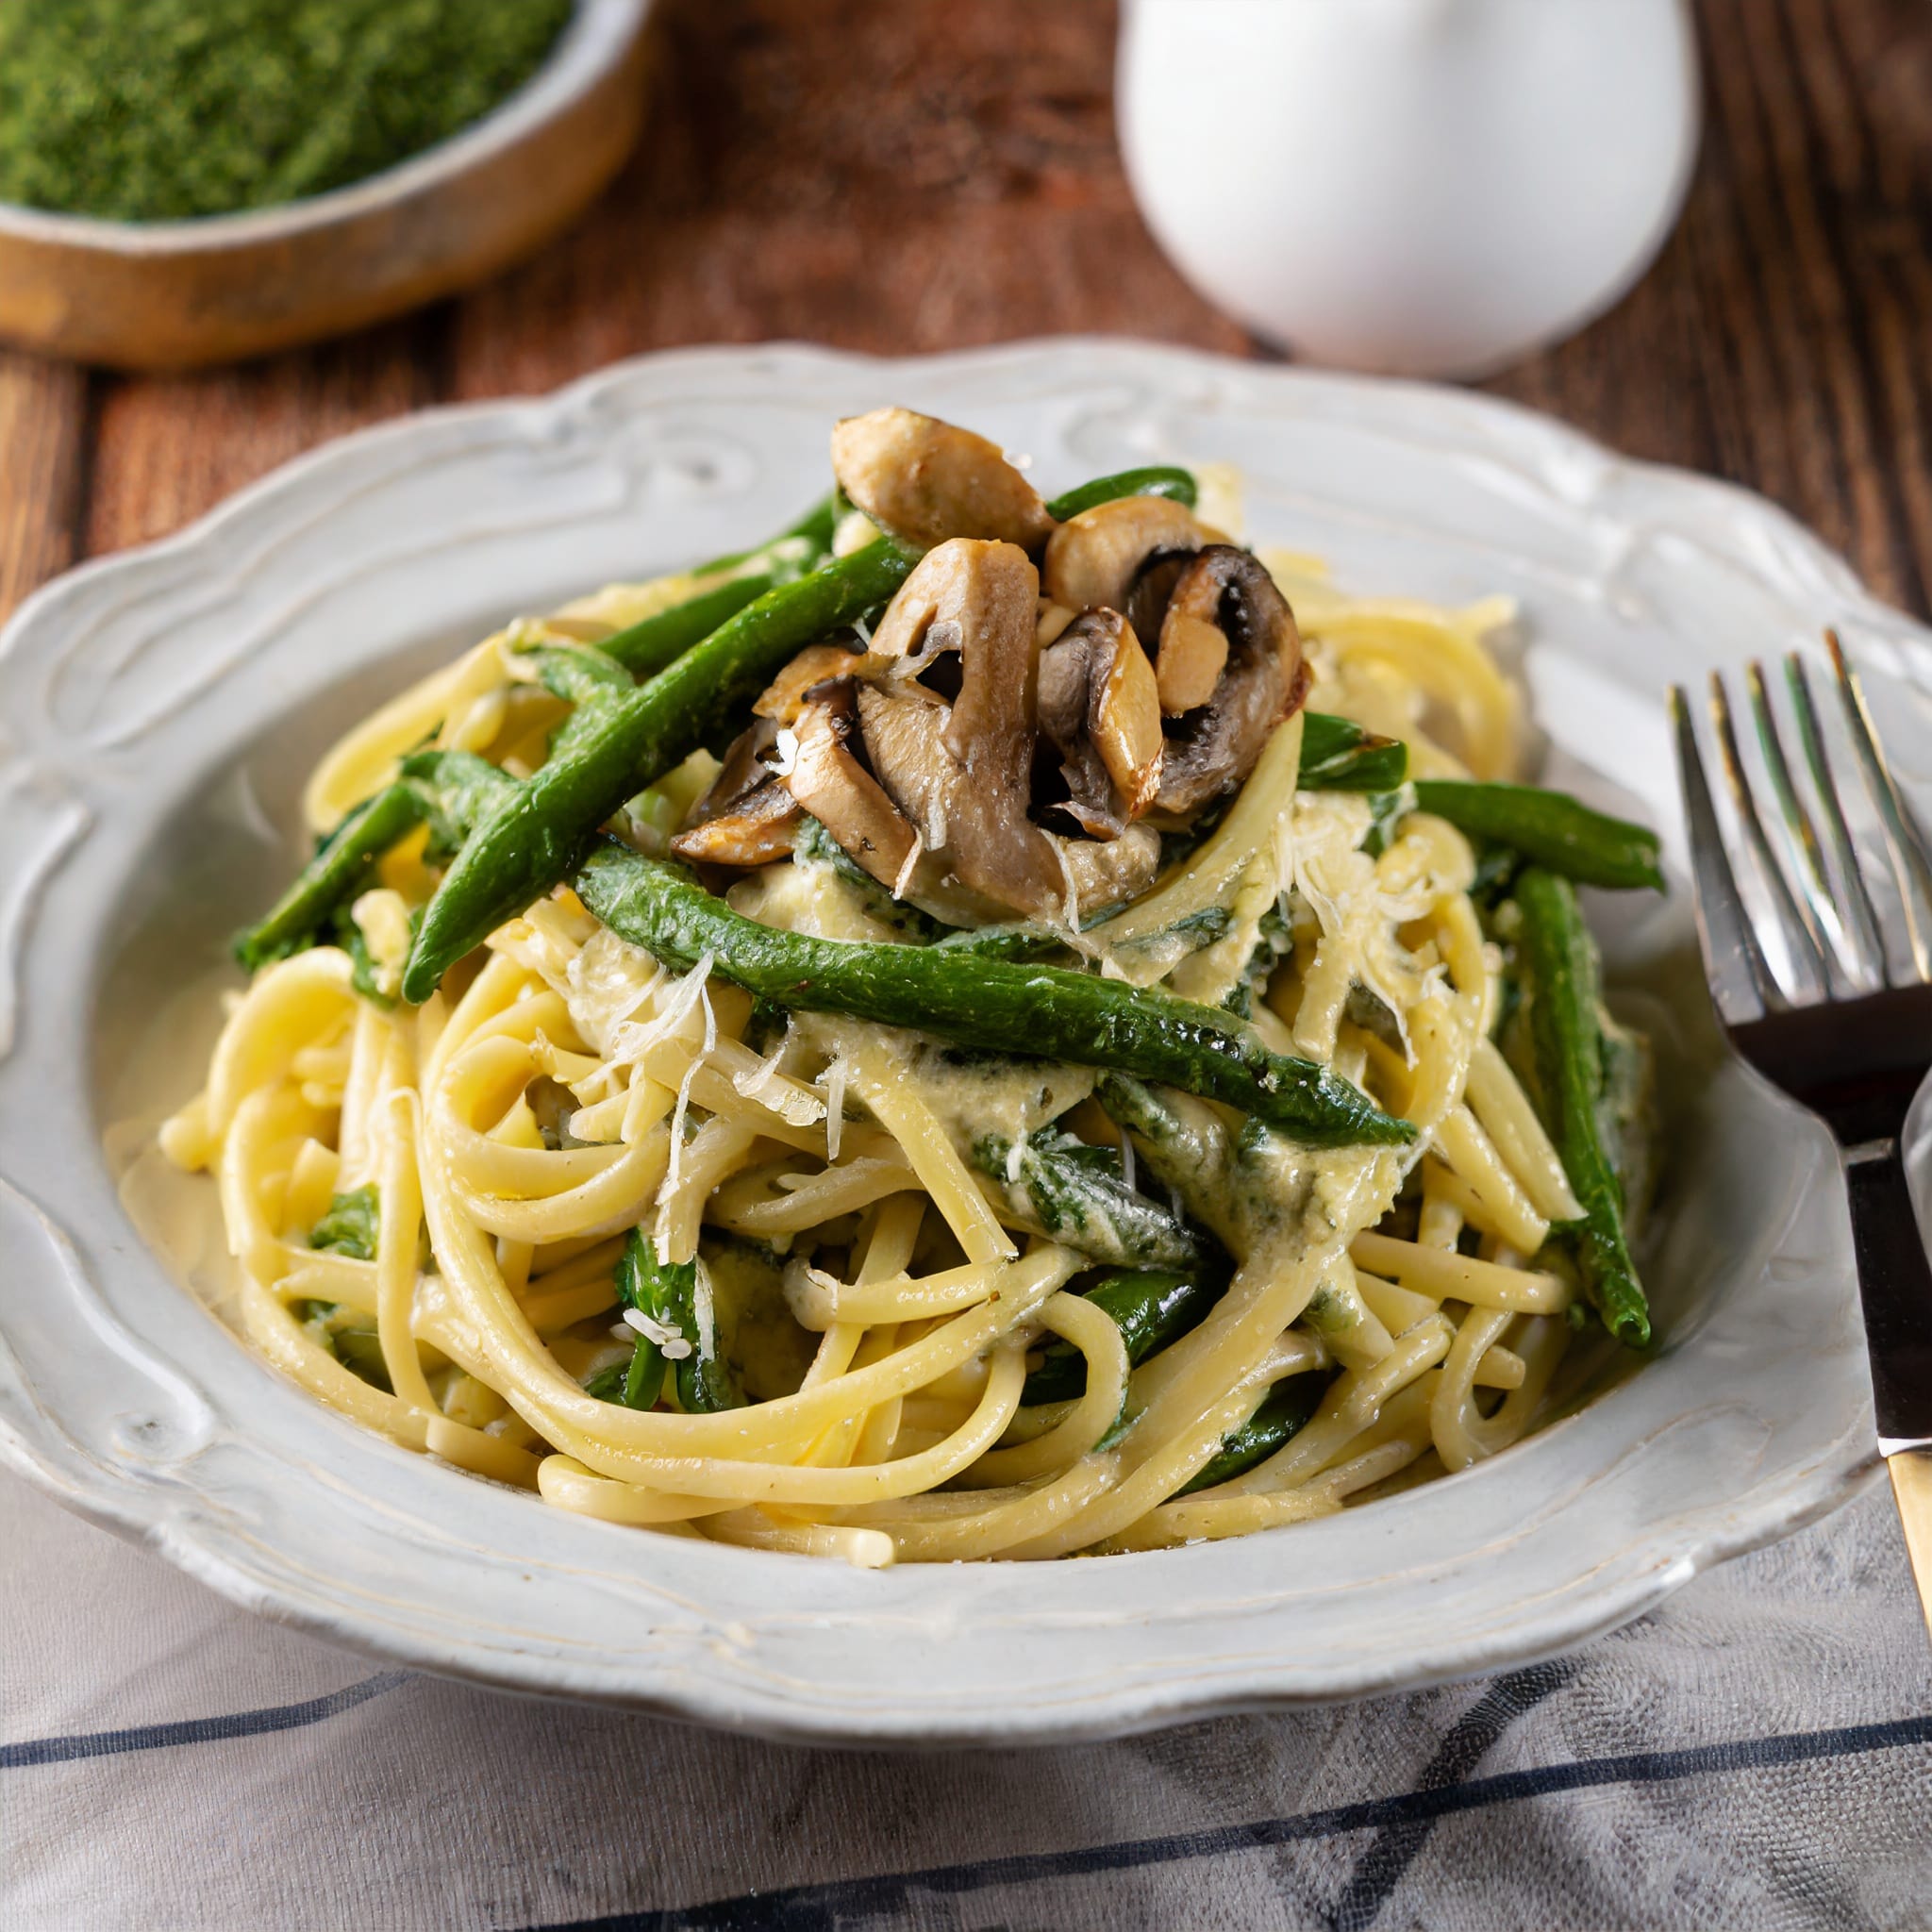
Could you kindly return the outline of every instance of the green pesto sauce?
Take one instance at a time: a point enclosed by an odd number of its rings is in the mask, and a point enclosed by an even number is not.
[[[359,181],[447,139],[497,106],[535,75],[570,17],[574,0],[0,0],[0,201],[139,223],[190,218],[280,205]]]

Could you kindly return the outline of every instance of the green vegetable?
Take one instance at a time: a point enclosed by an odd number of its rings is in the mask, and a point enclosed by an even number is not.
[[[316,943],[333,914],[362,888],[381,858],[425,821],[430,808],[418,787],[399,780],[351,811],[260,923],[235,937],[232,949],[239,962],[250,972]]]
[[[393,1393],[393,1387],[374,1319],[342,1304],[298,1298],[288,1303],[289,1310],[318,1345],[361,1379],[384,1392]]]
[[[448,969],[506,919],[516,914],[569,874],[595,828],[625,801],[695,749],[719,724],[749,704],[798,648],[889,600],[918,560],[912,553],[882,540],[794,583],[767,591],[636,691],[599,709],[593,724],[565,757],[554,757],[480,821],[429,903],[403,977],[402,994],[414,1005],[427,999]]]
[[[570,0],[477,6],[474,0],[8,0],[0,6],[0,201],[131,222],[173,221],[283,204],[362,180],[455,135],[516,92],[538,71],[574,10]]]
[[[1304,714],[1304,731],[1297,781],[1302,790],[1341,790],[1378,792],[1393,791],[1405,782],[1407,773],[1407,747],[1400,741],[1375,736],[1349,720],[1311,710]]]
[[[583,903],[611,929],[683,971],[708,955],[720,975],[786,1008],[833,1011],[919,1030],[958,1043],[1010,1053],[1017,1046],[1045,1058],[1128,1072],[1222,1101],[1308,1145],[1401,1144],[1414,1138],[1413,1126],[1381,1113],[1361,1093],[1312,1062],[1271,1054],[1249,1029],[1214,1008],[1082,973],[950,956],[941,948],[836,941],[774,930],[740,915],[704,891],[686,870],[606,841],[575,875]]]
[[[1187,1270],[1124,1270],[1108,1273],[1084,1291],[1086,1299],[1106,1311],[1120,1329],[1130,1366],[1139,1365],[1199,1324],[1225,1291],[1225,1270],[1212,1266]],[[1086,1391],[1086,1357],[1074,1344],[1058,1339],[1046,1346],[1041,1366],[1029,1374],[1023,1388],[1022,1404],[1032,1405],[1076,1398]]]
[[[338,908],[330,923],[329,936],[338,946],[347,954],[351,962],[351,986],[356,992],[385,1009],[391,1009],[395,1004],[394,996],[381,985],[378,966],[369,947],[366,935],[352,917],[347,908]]]
[[[485,810],[515,791],[517,781],[485,759],[465,751],[424,751],[404,758],[398,780],[349,813],[261,922],[236,937],[232,947],[239,961],[250,972],[330,938],[346,939],[340,929],[348,905],[371,879],[381,858],[420,824],[431,825],[430,855],[454,851]]]
[[[1647,828],[1594,811],[1565,793],[1535,786],[1441,779],[1417,779],[1406,791],[1407,750],[1401,741],[1373,736],[1349,720],[1312,711],[1306,714],[1297,786],[1304,790],[1353,790],[1377,793],[1368,849],[1379,853],[1402,810],[1416,809],[1439,815],[1471,836],[1506,844],[1531,860],[1582,883],[1611,888],[1662,887],[1657,839]]]
[[[700,1322],[697,1305],[697,1261],[669,1264],[658,1261],[654,1242],[641,1227],[632,1227],[613,1279],[620,1302],[681,1339],[688,1351],[675,1357],[673,1374],[679,1405],[686,1412],[714,1411],[743,1406],[744,1396],[734,1370],[720,1353],[714,1324]],[[656,1402],[670,1357],[662,1346],[640,1333],[624,1395],[627,1407],[649,1407]]]
[[[1113,1123],[1131,1131],[1151,1173],[1174,1191],[1190,1215],[1222,1232],[1233,1224],[1235,1154],[1223,1123],[1207,1108],[1126,1074],[1107,1072],[1096,1084],[1094,1096]]]
[[[1601,887],[1663,889],[1657,837],[1646,827],[1601,814],[1564,793],[1534,786],[1422,778],[1413,784],[1417,808],[1441,817],[1465,833],[1508,845],[1538,865],[1579,882]]]
[[[1317,1372],[1297,1374],[1274,1385],[1247,1421],[1223,1437],[1221,1450],[1176,1493],[1186,1495],[1233,1480],[1277,1452],[1308,1423],[1319,1407],[1333,1376]]]
[[[1575,1256],[1586,1291],[1610,1332],[1628,1346],[1642,1347],[1651,1337],[1647,1303],[1626,1243],[1624,1191],[1605,1144],[1603,1119],[1606,1079],[1599,957],[1569,881],[1541,867],[1527,867],[1517,878],[1514,896],[1522,917],[1517,957],[1524,984],[1524,1009],[1534,1058],[1533,1097],[1537,1099],[1584,1216],[1563,1231]]]
[[[1199,1235],[1176,1216],[1126,1183],[1118,1150],[1089,1145],[1062,1130],[1049,1129],[1025,1137],[1014,1159],[1011,1142],[1000,1135],[987,1136],[973,1143],[973,1163],[1002,1187],[1011,1210],[1037,1230],[1102,1262],[1129,1267],[1198,1266],[1207,1252]]]
[[[819,567],[828,554],[835,527],[834,498],[829,494],[789,529],[759,549],[714,560],[695,575],[729,568],[739,575],[677,605],[644,619],[603,641],[597,647],[639,682],[656,675],[756,598]]]
[[[1016,964],[1047,963],[1065,964],[1076,958],[1062,937],[1050,928],[1024,923],[1015,923],[952,931],[936,941],[936,949],[954,957],[964,956]]]
[[[1198,500],[1195,475],[1186,469],[1169,466],[1153,466],[1130,470],[1099,478],[1068,491],[1047,503],[1047,511],[1057,522],[1064,522],[1084,511],[1119,498],[1146,495],[1171,498],[1192,509]]]
[[[1369,799],[1371,824],[1358,848],[1373,858],[1379,858],[1387,851],[1397,824],[1404,816],[1417,808],[1413,785],[1407,784],[1395,791],[1373,794]]]
[[[368,1261],[376,1258],[379,1228],[379,1193],[373,1184],[334,1195],[327,1209],[309,1231],[308,1245],[312,1250],[336,1252],[351,1258]]]

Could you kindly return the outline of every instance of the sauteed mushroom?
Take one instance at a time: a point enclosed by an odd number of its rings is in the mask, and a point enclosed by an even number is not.
[[[1158,782],[1163,751],[1160,708],[1154,673],[1130,626],[1115,610],[1102,608],[1080,615],[1040,657],[1039,708],[1041,731],[1060,753],[1069,798],[1059,808],[1095,839],[1114,840],[1151,805]]]
[[[753,707],[754,715],[787,726],[793,723],[813,687],[851,674],[859,662],[855,654],[837,644],[812,644],[800,651],[774,678]]]
[[[860,714],[874,769],[881,783],[964,886],[999,904],[1050,918],[1063,912],[1067,885],[1050,841],[1027,815],[1037,723],[1035,627],[1039,580],[1024,553],[1008,543],[955,539],[935,548],[909,575],[873,637],[873,657],[923,664],[943,651],[958,650],[959,689],[949,708],[935,694],[905,679],[894,692],[860,691]]]
[[[1128,601],[1138,579],[1150,561],[1170,553],[1196,553],[1209,539],[1187,507],[1167,498],[1139,496],[1116,499],[1081,513],[1056,529],[1047,543],[1042,568],[1044,592],[1055,602],[1075,611],[1103,607],[1125,612],[1140,629],[1140,615]],[[1150,624],[1140,634],[1152,637],[1155,627]]]
[[[851,741],[858,726],[857,683],[849,677],[817,685],[797,711],[794,725],[796,752],[787,783],[798,803],[820,820],[848,855],[889,890],[906,891],[917,855],[915,829],[856,756]]]
[[[1162,622],[1156,669],[1165,705],[1169,685],[1163,674],[1171,639],[1181,655],[1173,682],[1179,696],[1198,691],[1216,650],[1202,635],[1211,628],[1223,641],[1224,667],[1218,669],[1207,699],[1169,726],[1156,807],[1167,823],[1184,822],[1213,798],[1245,780],[1274,726],[1298,708],[1307,694],[1308,677],[1292,612],[1268,572],[1252,555],[1230,544],[1210,544],[1180,572]]]
[[[1160,836],[1150,824],[1143,823],[1129,826],[1119,838],[1106,841],[1079,839],[1053,839],[1053,843],[1062,862],[1079,917],[1084,921],[1098,911],[1137,897],[1153,884],[1159,868]]]
[[[673,852],[694,862],[750,867],[773,862],[789,855],[800,811],[796,799],[771,769],[776,756],[777,725],[762,718],[739,736],[728,749],[717,777],[688,813],[686,824],[670,841]]]
[[[991,441],[944,422],[901,408],[884,408],[839,422],[831,438],[832,469],[843,491],[876,525],[916,546],[927,549],[956,537],[1004,541],[1031,551],[1043,542],[1056,526],[1037,491]]]
[[[937,888],[924,880],[908,896],[949,920],[983,923],[1008,916],[1016,908],[1060,923],[1071,909],[1079,918],[1135,896],[1152,884],[1159,865],[1159,836],[1150,826],[1139,824],[1109,841],[1054,837],[1030,824],[1009,842],[983,843],[985,827],[974,816],[975,786],[970,771],[953,757],[944,742],[949,710],[943,701],[917,685],[858,687],[858,706],[866,744],[878,774],[937,856],[969,887],[959,854],[975,854],[977,877],[991,882],[967,891],[944,877]],[[1027,899],[1000,874],[1000,862],[1017,852],[1041,852],[1053,868],[1050,892]]]

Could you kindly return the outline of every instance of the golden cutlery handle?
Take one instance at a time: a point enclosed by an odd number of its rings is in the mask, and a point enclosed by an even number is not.
[[[1887,1459],[1922,1609],[1932,1633],[1932,1449],[1901,1450]]]

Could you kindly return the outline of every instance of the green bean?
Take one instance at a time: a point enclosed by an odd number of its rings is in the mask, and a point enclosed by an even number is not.
[[[1225,1291],[1227,1276],[1224,1268],[1198,1266],[1188,1270],[1133,1269],[1109,1272],[1083,1292],[1084,1298],[1108,1314],[1120,1329],[1130,1367],[1139,1365],[1198,1325]],[[1046,1346],[1041,1366],[1029,1374],[1023,1388],[1022,1403],[1029,1405],[1077,1398],[1086,1389],[1086,1357],[1074,1344],[1058,1339]]]
[[[402,991],[413,1005],[427,999],[446,971],[494,928],[567,876],[595,828],[625,801],[697,747],[721,722],[749,703],[801,646],[889,600],[918,560],[912,553],[882,540],[792,584],[769,591],[633,693],[607,706],[566,757],[553,758],[477,826],[452,864],[428,906],[404,974]]]
[[[236,937],[232,951],[249,972],[323,941],[354,895],[367,883],[381,858],[424,822],[431,825],[433,849],[454,850],[485,807],[512,791],[516,781],[483,758],[464,752],[425,751],[405,758],[398,779],[349,812],[263,920]]]
[[[673,1374],[679,1405],[688,1414],[743,1407],[745,1398],[734,1371],[718,1351],[716,1333],[699,1320],[697,1309],[697,1260],[668,1264],[658,1260],[654,1241],[640,1225],[632,1227],[614,1276],[619,1301],[682,1340],[685,1352],[675,1357],[642,1332],[638,1335],[638,1351],[649,1349],[656,1357],[655,1373],[660,1387],[666,1363],[675,1359]],[[625,1406],[647,1408],[656,1399],[649,1357],[640,1369],[634,1353],[633,1368],[625,1385]],[[632,1397],[632,1377],[636,1382],[639,1400]]]
[[[1587,1292],[1611,1334],[1629,1346],[1642,1347],[1650,1338],[1649,1309],[1626,1241],[1622,1187],[1603,1144],[1598,1110],[1605,1094],[1599,956],[1568,881],[1548,869],[1526,867],[1514,884],[1521,918],[1519,950],[1535,1064],[1535,1089],[1573,1191],[1585,1212],[1562,1231],[1573,1246]]]
[[[1022,922],[950,931],[936,941],[936,949],[954,957],[963,956],[1019,964],[1049,963],[1067,964],[1076,958],[1064,938],[1053,929]]]
[[[1441,779],[1413,781],[1414,808],[1441,816],[1467,833],[1510,846],[1525,858],[1583,883],[1612,888],[1662,887],[1657,836],[1644,827],[1594,811],[1565,793],[1535,786]],[[1381,794],[1378,827],[1407,800],[1401,791],[1407,777],[1407,750],[1400,741],[1375,737],[1346,719],[1310,711],[1306,714],[1298,784],[1304,790],[1353,790]]]
[[[1276,1383],[1246,1421],[1223,1436],[1221,1450],[1176,1493],[1187,1495],[1231,1481],[1276,1453],[1309,1422],[1318,1409],[1333,1376],[1316,1372],[1305,1372]]]
[[[1528,785],[1424,779],[1414,782],[1417,808],[1443,818],[1464,832],[1508,845],[1535,863],[1580,883],[1616,889],[1663,888],[1658,840],[1648,828],[1597,812],[1566,793]]]
[[[351,811],[261,921],[236,936],[231,946],[237,960],[250,972],[313,945],[334,911],[366,882],[380,858],[425,821],[430,808],[419,788],[399,780]]]
[[[575,874],[578,896],[605,924],[675,967],[688,971],[708,955],[715,972],[758,997],[786,1008],[830,1011],[911,1028],[961,1044],[1124,1071],[1218,1099],[1309,1145],[1395,1144],[1413,1139],[1413,1126],[1381,1113],[1360,1092],[1313,1062],[1271,1054],[1252,1031],[1218,1009],[1088,974],[953,956],[938,948],[830,941],[769,928],[736,913],[702,889],[686,870],[608,841]]]
[[[1096,1082],[1095,1098],[1115,1124],[1131,1132],[1150,1171],[1175,1193],[1189,1215],[1226,1238],[1232,1235],[1236,1220],[1231,1185],[1237,1158],[1224,1124],[1210,1110],[1125,1074],[1109,1071]]]
[[[829,552],[835,525],[834,498],[829,494],[782,535],[758,549],[714,559],[691,575],[704,576],[724,569],[738,572],[734,576],[664,610],[653,614],[602,641],[597,647],[640,681],[653,677],[755,599],[816,569]]]
[[[789,540],[805,539],[807,561],[805,568],[815,568],[831,550],[839,524],[852,506],[837,486],[818,500],[799,520],[757,550],[728,553],[697,565],[690,575],[697,577],[741,567],[755,557],[776,550]]]
[[[1297,782],[1302,790],[1340,790],[1382,792],[1393,791],[1404,783],[1407,771],[1407,747],[1400,741],[1375,736],[1349,720],[1310,710],[1304,715],[1304,731]]]
[[[603,641],[598,647],[640,682],[656,675],[755,600],[791,579],[772,571],[734,577],[678,605],[642,620]]]
[[[626,693],[635,688],[635,680],[625,669],[600,645],[580,643],[564,645],[549,644],[535,646],[525,655],[545,688],[554,695],[575,705],[591,704]]]
[[[426,750],[406,756],[400,766],[402,779],[415,783],[428,806],[432,855],[454,851],[486,812],[514,793],[517,781],[496,765],[474,753],[455,750]]]
[[[1183,1221],[1127,1183],[1117,1149],[1091,1146],[1064,1132],[1050,1129],[1023,1137],[1015,1158],[1013,1143],[1001,1135],[988,1135],[973,1142],[973,1163],[1003,1189],[1010,1211],[1034,1229],[1105,1263],[1127,1267],[1198,1266],[1206,1252],[1201,1237]]]
[[[1093,480],[1066,492],[1046,504],[1047,512],[1058,522],[1064,522],[1082,512],[1117,498],[1146,495],[1171,498],[1191,509],[1197,504],[1197,481],[1191,471],[1174,466],[1151,466],[1125,471]]]

